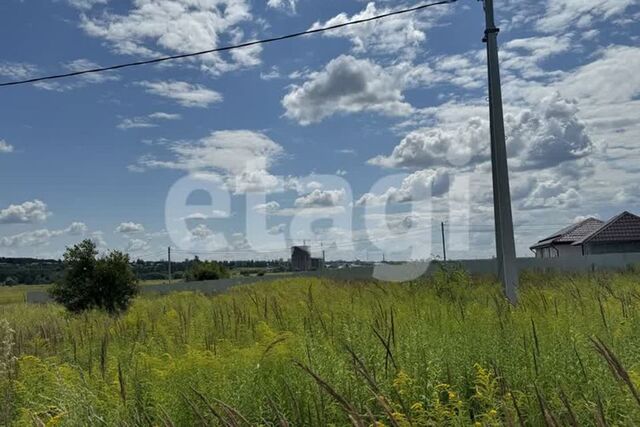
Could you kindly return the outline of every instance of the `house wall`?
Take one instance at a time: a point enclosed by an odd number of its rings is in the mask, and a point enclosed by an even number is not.
[[[581,246],[573,246],[569,244],[565,244],[561,245],[556,246],[559,252],[559,256],[561,257],[574,256],[581,256],[583,255]]]
[[[595,255],[600,254],[631,253],[640,252],[640,241],[634,241],[630,242],[602,243],[593,242],[595,243],[588,243],[584,245],[584,249],[585,254],[591,254]]]
[[[582,256],[582,248],[579,246],[573,246],[569,244],[557,244],[552,247],[550,246],[545,247],[536,249],[536,258],[541,259],[561,257],[574,256]]]

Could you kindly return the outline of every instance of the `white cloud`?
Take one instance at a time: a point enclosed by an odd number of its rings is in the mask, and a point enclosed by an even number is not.
[[[45,203],[36,199],[32,201],[27,201],[18,205],[13,204],[4,209],[0,210],[0,224],[9,224],[28,223],[43,222],[47,217],[51,215]]]
[[[183,220],[204,220],[216,218],[226,218],[229,216],[226,212],[219,210],[212,210],[207,213],[197,212],[184,217]]]
[[[591,139],[586,130],[585,125],[577,116],[578,110],[576,103],[562,98],[558,93],[543,100],[538,111],[534,112],[529,110],[521,112],[517,115],[505,115],[505,124],[508,130],[507,142],[509,149],[518,160],[515,166],[524,169],[535,169],[552,167],[567,161],[579,159],[592,153],[594,147]]]
[[[594,145],[584,123],[578,117],[578,107],[576,103],[563,98],[557,93],[543,99],[535,109],[522,109],[517,113],[505,113],[505,124],[508,149],[512,162],[512,167],[519,169],[536,169],[553,167],[567,161],[579,159],[593,153]],[[477,117],[472,117],[462,122],[442,123],[437,127],[423,128],[410,132],[392,152],[389,156],[378,156],[370,159],[369,163],[385,167],[413,168],[446,167],[474,167],[490,159],[490,137],[488,120]]]
[[[112,81],[116,81],[120,80],[120,76],[113,71],[105,71],[107,72],[89,73],[76,76],[72,80],[62,81],[44,81],[33,83],[34,86],[41,89],[60,92],[81,88],[89,84],[97,84]],[[80,58],[63,65],[66,70],[71,72],[82,71],[93,69],[100,68],[100,65],[92,61]]]
[[[10,248],[33,247],[48,245],[52,239],[58,237],[66,235],[73,236],[86,233],[87,229],[86,224],[75,222],[65,229],[57,230],[41,229],[32,231],[24,232],[10,236],[0,237],[0,247]]]
[[[448,12],[446,7],[435,10],[427,10],[414,14],[388,17],[382,20],[354,25],[324,33],[324,37],[341,37],[349,39],[353,46],[353,50],[358,53],[367,53],[390,54],[395,56],[399,53],[412,56],[416,54],[417,49],[426,39],[426,30],[433,26],[438,18]],[[315,22],[310,29],[317,29],[369,18],[393,11],[389,8],[378,8],[374,2],[369,2],[363,10],[351,16],[341,13],[325,22]]]
[[[437,169],[428,169],[417,171],[403,179],[399,188],[391,186],[382,194],[365,193],[355,204],[359,206],[366,205],[377,205],[384,204],[388,202],[397,203],[404,203],[414,201],[428,200],[432,197],[437,197],[441,196],[447,192],[449,188],[449,172],[442,167]]]
[[[83,235],[87,233],[88,231],[88,227],[85,223],[81,222],[73,222],[70,226],[65,229],[65,233],[74,236]]]
[[[24,79],[32,77],[38,72],[38,67],[32,64],[27,63],[15,62],[0,62],[0,75],[12,79]]]
[[[105,249],[109,246],[104,238],[104,233],[101,231],[96,231],[91,233],[90,234],[90,238],[96,245],[98,249]]]
[[[287,225],[283,223],[279,224],[270,228],[269,227],[268,234],[275,235],[282,234],[286,231]]]
[[[168,160],[159,160],[152,156],[142,156],[135,167],[139,170],[158,168],[163,168],[183,170],[193,173],[221,173],[227,187],[237,193],[243,193],[249,191],[267,191],[284,184],[281,180],[270,173],[268,169],[283,153],[282,147],[264,134],[246,130],[234,130],[230,131],[216,131],[209,136],[195,142],[181,142],[170,145],[169,149],[174,157]]]
[[[124,130],[134,128],[143,128],[158,127],[158,120],[177,120],[181,119],[181,115],[177,114],[160,112],[156,112],[145,116],[141,116],[130,118],[125,118],[116,126],[120,129]]]
[[[68,2],[71,6],[85,11],[90,9],[99,4],[105,4],[109,1],[107,0],[67,0]]]
[[[5,141],[6,140],[0,139],[0,154],[3,153],[11,153],[14,151],[14,147],[10,144]]]
[[[151,113],[148,117],[152,119],[161,120],[177,120],[181,118],[181,114],[171,113],[160,112]]]
[[[147,92],[156,95],[174,100],[184,107],[199,107],[204,108],[211,104],[223,101],[222,95],[217,92],[198,84],[191,84],[186,82],[176,81],[141,81],[136,84],[146,88]]]
[[[126,234],[141,233],[145,230],[143,225],[138,223],[130,222],[123,222],[116,227],[115,232],[117,233]]]
[[[277,213],[280,208],[280,204],[276,201],[271,201],[263,204],[259,204],[253,207],[254,210],[261,213],[270,214]]]
[[[343,204],[345,200],[346,193],[344,189],[334,190],[325,190],[315,189],[310,193],[296,199],[294,203],[294,206],[299,209],[316,208],[329,208],[339,206]]]
[[[267,6],[273,8],[288,11],[295,13],[297,0],[268,0],[267,2]]]
[[[562,72],[556,71],[543,70],[541,67],[544,61],[554,56],[568,52],[575,47],[571,40],[571,35],[551,35],[542,37],[538,36],[511,40],[505,43],[501,50],[500,61],[501,59],[501,68],[506,71],[517,71],[525,78],[548,78],[555,75],[562,74]]]
[[[273,66],[266,72],[261,72],[259,77],[263,80],[267,81],[277,79],[281,77],[281,75],[278,67],[277,66]]]
[[[489,159],[489,132],[486,120],[475,117],[454,128],[423,128],[410,132],[393,150],[389,156],[378,156],[369,160],[370,164],[386,167],[419,168],[442,166],[452,164],[463,165],[469,162],[474,163],[482,162]]]
[[[640,73],[635,72],[640,68],[640,48],[633,46],[612,46],[603,50],[599,58],[570,72],[556,85],[556,89],[565,96],[577,99],[586,104],[617,103],[634,100],[640,93]]]
[[[579,206],[581,199],[579,192],[574,188],[568,188],[566,182],[553,179],[534,179],[533,184],[526,197],[519,205],[520,209],[536,209],[545,208],[568,209],[575,208]]]
[[[311,74],[308,81],[301,85],[293,85],[287,95],[283,98],[282,103],[286,110],[286,116],[304,125],[320,122],[325,118],[338,113],[353,113],[369,111],[391,116],[401,116],[409,114],[412,110],[411,105],[406,102],[402,92],[405,86],[405,80],[392,71],[385,69],[371,61],[366,59],[357,59],[352,56],[343,55],[328,63],[324,70]]]
[[[145,240],[139,239],[134,238],[127,241],[126,250],[127,252],[138,253],[142,252],[149,251],[151,247],[149,243]]]
[[[564,31],[566,28],[571,27],[581,29],[587,29],[593,26],[595,21],[605,20],[621,14],[630,6],[637,3],[633,0],[600,0],[596,2],[590,2],[582,0],[548,0],[546,8],[546,15],[537,21],[537,26],[540,30],[548,32]]]
[[[83,15],[81,26],[87,34],[105,40],[117,54],[144,56],[157,56],[168,53],[179,54],[207,50],[229,43],[236,43],[240,24],[251,21],[252,17],[249,4],[246,0],[221,0],[209,1],[187,0],[136,0],[133,7],[124,14],[106,12],[93,16]],[[202,69],[216,74],[255,64],[261,49],[256,47],[237,54],[231,54],[232,61],[225,60],[221,55],[214,53],[200,56],[191,60],[199,64]],[[250,55],[252,60],[248,61],[246,55]]]

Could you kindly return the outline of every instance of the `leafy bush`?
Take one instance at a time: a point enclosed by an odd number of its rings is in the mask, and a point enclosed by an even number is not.
[[[214,261],[202,261],[196,260],[186,272],[185,277],[187,281],[193,281],[216,280],[229,277],[230,275],[226,267]]]
[[[14,277],[10,276],[6,278],[2,284],[4,286],[15,286],[19,284],[18,280]]]
[[[114,251],[103,257],[99,258],[96,246],[92,241],[87,239],[67,250],[64,256],[65,273],[62,279],[54,284],[50,292],[55,301],[65,306],[69,311],[78,312],[95,308],[103,309],[110,313],[126,310],[132,299],[138,293],[137,280],[130,264],[129,256],[118,251]]]

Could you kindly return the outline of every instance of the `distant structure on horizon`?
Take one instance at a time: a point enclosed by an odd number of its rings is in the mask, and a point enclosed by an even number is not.
[[[311,256],[311,252],[309,246],[293,246],[292,249],[291,259],[291,263],[292,271],[306,271],[319,270],[324,268],[324,258],[315,258]]]
[[[550,258],[572,256],[580,256],[594,254],[621,253],[640,253],[640,217],[626,211],[605,222],[595,218],[588,218],[578,223],[569,226],[541,240],[529,248],[535,252],[536,258]]]

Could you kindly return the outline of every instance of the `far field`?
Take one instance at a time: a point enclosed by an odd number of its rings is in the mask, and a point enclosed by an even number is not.
[[[0,305],[0,415],[0,425],[137,425],[160,426],[225,425],[324,426],[328,425],[389,426],[475,425],[540,426],[571,425],[623,426],[640,425],[640,274],[530,276],[523,279],[520,304],[514,309],[502,299],[497,285],[454,271],[412,283],[342,282],[309,278],[290,278],[235,288],[216,297],[189,293],[139,297],[127,313],[115,319],[97,311],[73,317],[56,305],[37,306],[20,303]]]

